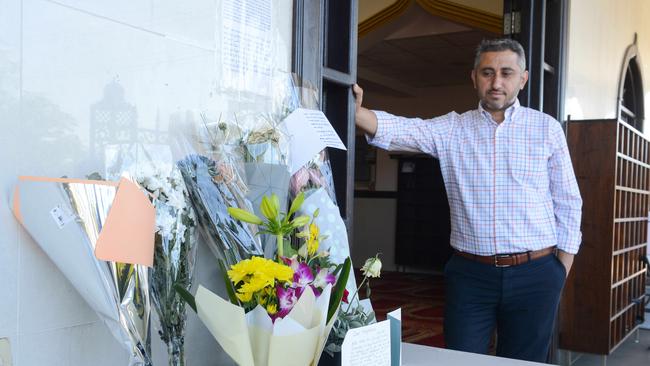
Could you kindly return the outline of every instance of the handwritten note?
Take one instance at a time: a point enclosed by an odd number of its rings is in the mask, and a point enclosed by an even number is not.
[[[341,366],[391,366],[391,354],[390,321],[383,321],[374,324],[349,330],[346,335],[342,347],[341,355],[342,361]]]
[[[321,111],[298,108],[283,121],[291,137],[290,150],[291,163],[290,172],[292,175],[313,158],[314,156],[327,147],[330,147],[345,150],[347,149],[325,115]]]

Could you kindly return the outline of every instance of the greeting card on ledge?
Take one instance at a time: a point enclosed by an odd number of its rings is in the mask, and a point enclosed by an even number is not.
[[[348,330],[342,345],[341,356],[342,366],[401,366],[401,309],[396,310],[387,314],[387,320],[366,326]]]

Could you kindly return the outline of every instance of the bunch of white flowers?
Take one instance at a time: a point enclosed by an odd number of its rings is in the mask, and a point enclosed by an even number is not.
[[[184,336],[186,319],[184,303],[172,286],[177,286],[188,291],[192,283],[192,276],[196,254],[195,232],[196,218],[182,174],[175,165],[165,164],[145,164],[135,171],[136,181],[152,195],[156,213],[156,235],[154,251],[154,261],[150,279],[151,287],[151,299],[160,321],[159,335],[168,348],[170,364],[182,364],[184,344]]]
[[[188,194],[181,173],[177,168],[162,164],[160,165],[144,164],[138,171],[136,177],[137,182],[144,188],[154,196],[156,208],[156,231],[161,235],[167,237],[174,234],[183,239],[187,228],[183,222],[182,218],[187,217],[193,222],[195,218],[194,211],[189,208],[187,202]],[[164,203],[160,206],[158,203]]]

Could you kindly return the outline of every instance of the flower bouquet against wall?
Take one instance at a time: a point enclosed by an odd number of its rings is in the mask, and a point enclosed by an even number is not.
[[[259,226],[260,232],[268,234],[275,238],[278,250],[275,258],[252,257],[229,267],[224,278],[230,301],[226,301],[203,287],[199,287],[195,298],[185,290],[179,289],[224,350],[240,365],[301,366],[317,364],[332,326],[344,292],[350,269],[350,259],[338,266],[330,263],[326,252],[318,253],[318,245],[327,238],[320,235],[313,216],[296,215],[304,199],[304,195],[298,195],[286,213],[280,211],[278,196],[263,196],[261,207],[262,219],[250,211],[231,207],[228,212],[235,218]],[[300,245],[292,246],[290,238],[299,238]]]
[[[97,244],[104,236],[104,242],[109,241],[105,234],[109,221],[120,215],[111,211],[117,205],[133,204],[133,200],[117,202],[121,191],[136,190],[136,195],[141,193],[136,185],[125,179],[118,183],[112,181],[41,177],[20,177],[13,198],[13,210],[18,220],[40,247],[65,276],[116,339],[129,353],[129,366],[151,365],[150,342],[150,287],[148,266],[100,259],[96,256]],[[130,247],[135,248],[148,243],[135,238],[132,230],[122,230],[119,237],[113,237],[114,242],[129,243]],[[143,214],[137,210],[129,210],[125,216],[128,221],[138,225],[146,220],[147,213],[151,213],[151,222],[153,231],[153,206]],[[140,199],[150,205],[143,193]],[[139,227],[146,232],[147,227]]]
[[[353,295],[345,305],[341,306],[338,312],[331,332],[330,332],[325,351],[329,356],[334,357],[336,353],[340,353],[342,345],[348,330],[365,326],[376,322],[374,311],[363,306],[359,300],[359,291],[365,286],[366,298],[369,299],[371,294],[370,283],[370,278],[376,278],[380,277],[382,264],[378,254],[377,256],[367,259],[361,269],[363,276],[362,281]]]
[[[192,205],[196,211],[197,224],[202,233],[206,243],[216,257],[224,261],[226,265],[231,265],[255,255],[262,255],[263,253],[259,240],[255,235],[255,228],[248,224],[234,219],[228,215],[227,209],[231,206],[246,207],[250,204],[240,188],[244,186],[239,180],[235,166],[226,160],[212,158],[192,153],[177,163],[186,185]]]
[[[156,210],[156,229],[153,267],[150,271],[150,285],[151,299],[160,321],[159,335],[168,348],[168,358],[170,366],[181,366],[185,364],[184,341],[186,320],[185,303],[174,289],[175,286],[189,290],[191,286],[196,254],[195,213],[189,202],[188,193],[179,170],[175,168],[169,173],[146,164],[143,169],[139,170],[136,178],[141,187],[149,192]]]
[[[202,114],[202,126],[192,125],[184,126],[175,143],[182,157],[177,164],[188,191],[191,203],[195,210],[197,225],[202,238],[216,257],[223,260],[227,267],[255,255],[263,255],[262,247],[254,225],[239,221],[229,216],[227,209],[232,206],[252,210],[252,206],[247,196],[249,189],[246,183],[244,168],[243,152],[241,147],[242,131],[238,125],[227,120],[221,115],[214,117]]]

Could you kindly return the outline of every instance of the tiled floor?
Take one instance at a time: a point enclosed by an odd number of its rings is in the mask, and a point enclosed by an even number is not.
[[[606,364],[603,363],[603,357],[598,355],[584,354],[580,355],[576,360],[576,354],[573,355],[574,362],[571,366],[650,366],[650,330],[640,330],[639,337],[639,343],[635,342],[635,335],[632,335],[611,354],[606,358]]]

